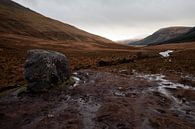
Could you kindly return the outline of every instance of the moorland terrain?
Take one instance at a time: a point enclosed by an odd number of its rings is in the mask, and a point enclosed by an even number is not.
[[[46,129],[50,128],[71,129],[76,129],[80,128],[87,129],[173,129],[195,129],[195,78],[195,43],[194,36],[187,40],[182,40],[178,43],[179,38],[172,41],[171,44],[163,43],[160,45],[152,45],[141,47],[136,47],[117,44],[110,40],[89,33],[72,26],[46,17],[9,0],[0,0],[0,96],[0,126],[2,129],[21,128],[28,129],[35,128]],[[41,95],[32,95],[25,92],[21,92],[21,88],[28,86],[23,75],[24,67],[24,63],[27,57],[27,51],[31,49],[41,49],[57,51],[63,53],[68,57],[72,74],[80,80],[76,85],[64,87],[60,92],[55,90]],[[162,57],[159,53],[168,50],[173,50],[169,57]]]

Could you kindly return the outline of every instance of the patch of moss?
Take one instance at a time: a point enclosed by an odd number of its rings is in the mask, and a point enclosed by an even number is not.
[[[23,86],[19,87],[11,89],[5,91],[0,93],[0,96],[4,96],[10,94],[17,96],[22,93],[26,92],[27,91],[27,87],[26,86]]]
[[[19,88],[15,91],[14,92],[15,95],[17,96],[21,94],[26,92],[27,91],[27,87],[25,86],[23,86]]]
[[[56,86],[55,85],[55,89],[59,89],[63,88],[67,86],[73,85],[75,83],[75,79],[74,81],[73,77],[70,77],[70,78],[62,82],[60,85]]]

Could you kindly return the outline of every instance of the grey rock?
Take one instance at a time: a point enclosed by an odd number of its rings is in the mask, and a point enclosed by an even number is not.
[[[27,59],[25,63],[24,76],[28,83],[28,85],[27,89],[32,92],[39,92],[46,91],[61,84],[68,79],[69,79],[70,75],[70,72],[68,62],[69,64],[67,57],[63,54],[58,52],[52,51],[48,51],[39,49],[35,49],[33,50],[29,50]]]

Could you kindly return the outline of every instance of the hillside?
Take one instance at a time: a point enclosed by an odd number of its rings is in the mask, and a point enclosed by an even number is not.
[[[89,33],[79,29],[73,26],[57,21],[46,17],[33,11],[18,4],[12,1],[8,0],[1,0],[0,3],[0,35],[11,35],[32,37],[34,38],[50,40],[59,41],[83,42],[100,43],[111,43],[113,42],[109,40]]]
[[[190,42],[195,41],[195,27],[193,27],[193,28],[188,31],[188,32],[178,36],[174,38],[161,43],[158,43],[158,45],[163,44],[177,43]]]
[[[77,69],[86,68],[96,65],[97,62],[103,58],[117,58],[120,54],[123,58],[129,55],[129,50],[135,49],[133,47],[117,44],[107,39],[89,33],[67,24],[48,18],[16,3],[9,0],[0,0],[0,64],[0,87],[7,87],[25,83],[24,82],[23,73],[23,65],[25,61],[27,55],[27,51],[34,48],[59,51],[63,53],[70,59],[71,69],[73,70]],[[124,56],[123,53],[127,53]]]
[[[167,27],[169,28],[164,28],[159,30],[151,35],[147,37],[142,40],[132,43],[129,44],[131,45],[147,45],[161,43],[171,39],[175,38],[180,35],[184,34],[190,30],[192,28],[190,27]]]
[[[141,39],[128,39],[126,40],[121,40],[116,42],[116,43],[121,44],[125,44],[126,45],[139,41]]]

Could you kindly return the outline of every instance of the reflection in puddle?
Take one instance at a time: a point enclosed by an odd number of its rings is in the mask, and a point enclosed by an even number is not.
[[[193,122],[195,122],[195,110],[192,109],[195,109],[195,105],[193,104],[193,100],[192,102],[188,102],[183,95],[183,98],[179,98],[175,97],[173,93],[177,91],[175,90],[190,90],[194,92],[195,90],[195,88],[191,86],[178,83],[174,83],[168,80],[166,80],[164,75],[158,74],[154,74],[148,75],[140,74],[136,73],[136,77],[141,78],[143,78],[147,80],[156,82],[158,86],[159,87],[154,87],[149,89],[149,91],[153,91],[152,92],[156,91],[164,95],[172,101],[172,106],[170,110],[175,112],[186,119],[190,119]]]
[[[73,87],[75,87],[79,84],[80,80],[78,77],[73,76],[72,78],[73,78],[75,83],[74,83]]]
[[[168,50],[166,51],[158,53],[163,57],[169,57],[171,55],[169,54],[173,52],[173,50]]]

